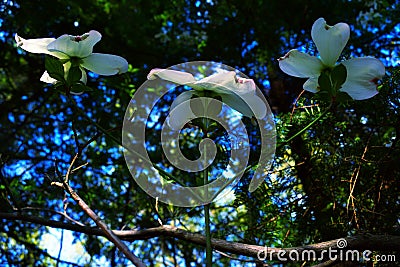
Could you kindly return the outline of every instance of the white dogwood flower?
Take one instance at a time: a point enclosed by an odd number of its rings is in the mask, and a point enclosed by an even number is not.
[[[93,53],[93,47],[101,38],[101,34],[94,30],[91,31],[80,36],[63,35],[56,39],[52,38],[24,39],[16,34],[15,39],[17,43],[17,46],[28,52],[52,55],[58,59],[62,60],[64,68],[65,78],[68,76],[68,72],[72,65],[74,64],[78,65],[82,72],[81,81],[86,84],[87,78],[85,70],[86,69],[100,75],[113,75],[126,72],[128,69],[128,62],[122,57],[114,55],[97,53]],[[46,72],[42,76],[40,80],[44,82],[53,84],[58,81],[54,79]]]
[[[265,117],[267,111],[264,102],[260,97],[256,95],[256,86],[253,80],[244,78],[238,77],[234,71],[229,71],[219,70],[214,74],[197,81],[191,73],[167,69],[152,69],[147,77],[150,80],[156,79],[157,77],[180,85],[187,85],[195,90],[185,92],[179,95],[174,101],[171,107],[171,111],[169,124],[173,128],[179,128],[184,124],[185,120],[197,118],[190,106],[190,100],[193,95],[204,96],[204,91],[208,91],[214,96],[220,96],[222,101],[245,116],[250,118],[254,116],[257,118],[261,118]],[[207,113],[219,113],[220,108],[210,104],[207,108]],[[180,105],[179,112],[174,112],[174,108]]]
[[[313,23],[311,34],[313,40],[318,50],[320,57],[315,57],[294,49],[290,51],[283,57],[279,59],[279,65],[282,71],[289,75],[302,78],[309,78],[302,87],[306,90],[315,93],[319,91],[320,87],[318,83],[318,79],[322,72],[326,70],[332,70],[336,65],[338,59],[349,39],[350,33],[349,25],[345,23],[339,23],[333,26],[329,26],[323,18],[320,18]],[[355,100],[361,100],[370,98],[377,94],[377,82],[385,75],[385,68],[381,61],[372,57],[361,57],[359,58],[354,58],[340,62],[346,67],[347,75],[346,79],[339,90],[348,94]]]

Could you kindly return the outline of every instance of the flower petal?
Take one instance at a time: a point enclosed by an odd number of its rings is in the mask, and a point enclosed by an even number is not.
[[[119,56],[107,54],[94,53],[87,57],[82,60],[81,66],[91,71],[100,75],[113,75],[127,72],[128,68],[128,62],[123,58]]]
[[[322,18],[317,19],[312,26],[311,36],[318,50],[322,61],[325,65],[330,66],[334,66],[348,41],[350,36],[350,29],[348,24],[344,23],[337,23],[336,25],[332,26],[327,25],[325,20]]]
[[[246,94],[252,92],[254,93],[256,90],[256,85],[253,79],[249,79],[245,78],[237,77],[238,90],[237,91],[239,94],[244,93]]]
[[[66,59],[67,57],[61,53],[53,52],[49,51],[47,48],[48,44],[54,41],[56,39],[54,38],[45,38],[29,39],[25,39],[16,34],[15,37],[16,43],[17,41],[17,46],[28,52],[33,53],[47,54],[50,55],[54,56],[58,58]]]
[[[195,82],[196,81],[192,74],[191,73],[173,70],[167,69],[157,69],[157,68],[151,70],[147,77],[147,79],[152,80],[156,79],[157,77],[162,79],[165,80],[173,82],[180,85],[191,84]]]
[[[360,58],[355,58],[340,62],[345,66],[347,70],[347,78],[345,82],[340,90],[349,94],[353,99],[358,100],[362,100],[367,99],[372,97],[378,93],[377,88],[377,84],[378,80],[382,78],[385,74],[385,68],[382,62],[376,58],[370,57],[364,57]]]
[[[17,41],[17,46],[28,52],[35,53],[42,53],[46,54],[50,52],[47,49],[47,45],[55,40],[54,38],[48,38],[28,39],[28,40],[21,37],[17,34],[15,36],[16,43]]]
[[[320,59],[316,57],[307,54],[294,49],[288,52],[285,56],[278,59],[281,70],[287,74],[295,77],[304,78],[314,77],[319,76],[324,67]]]
[[[309,78],[303,85],[303,89],[310,92],[315,93],[317,93],[319,90],[318,77]]]
[[[47,49],[50,51],[54,52],[54,51],[63,53],[71,57],[85,58],[91,54],[93,50],[93,46],[101,39],[101,35],[98,31],[91,30],[90,32],[85,34],[81,36],[73,36],[65,34],[61,36],[54,41],[48,44]]]
[[[228,72],[222,70],[218,70],[217,73],[213,74],[195,82],[194,84],[198,87],[199,87],[203,90],[208,90],[213,91],[217,93],[226,93],[226,91],[232,91],[237,88],[237,84],[236,73],[232,71],[228,71]]]
[[[179,130],[180,129],[191,119],[195,118],[196,117],[193,113],[190,106],[190,100],[193,94],[193,91],[187,91],[182,93],[181,93],[173,102],[170,109],[170,112],[167,118],[167,122],[169,126],[173,129]]]
[[[45,83],[54,84],[58,81],[55,79],[51,78],[47,71],[45,71],[41,77],[40,80],[41,81]]]
[[[242,95],[251,93],[255,94],[256,86],[253,80],[245,78],[237,77],[236,73],[233,71],[218,70],[217,73],[213,74],[194,83],[195,87],[201,87],[202,90],[209,90],[214,92],[218,94],[237,94]]]
[[[164,69],[152,69],[147,78],[151,81],[157,77],[166,80],[171,81],[178,84],[190,86],[197,91],[209,90],[216,94],[221,96],[223,102],[227,104],[245,116],[250,117],[255,116],[258,118],[263,118],[266,114],[266,109],[265,104],[262,99],[255,94],[256,86],[253,80],[237,77],[234,71],[217,70],[217,73],[206,77],[198,81],[195,80],[192,74],[186,72]],[[216,114],[220,112],[220,105],[211,106],[207,106],[207,115]],[[185,118],[195,118],[192,110],[182,109],[189,114],[187,115],[180,114]],[[176,123],[174,118],[173,121],[174,126],[181,126],[183,123]],[[179,96],[179,100],[186,100],[183,97]],[[207,103],[202,103],[204,109]],[[172,110],[174,106],[170,109]],[[199,110],[201,109],[199,105]]]
[[[255,94],[256,86],[253,80],[244,78],[238,77],[234,71],[229,71],[220,70],[217,73],[195,82],[195,85],[203,88],[203,90],[210,90],[222,97],[222,101],[244,115],[251,118],[255,115],[258,118],[263,118],[266,114],[266,109],[265,104],[260,97]]]

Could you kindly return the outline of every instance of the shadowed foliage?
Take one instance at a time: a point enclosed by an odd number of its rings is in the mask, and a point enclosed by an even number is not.
[[[362,234],[385,235],[399,235],[400,120],[399,107],[399,30],[400,4],[396,1],[263,1],[259,0],[243,1],[175,1],[97,1],[53,0],[12,1],[4,0],[0,5],[0,266],[127,266],[131,263],[111,242],[99,235],[73,232],[75,244],[83,245],[85,251],[77,253],[65,242],[62,248],[70,258],[50,253],[49,245],[59,247],[59,243],[46,243],[50,228],[41,220],[28,220],[26,216],[78,225],[97,227],[93,221],[64,189],[54,184],[59,183],[69,174],[69,184],[111,230],[143,230],[166,225],[176,226],[193,233],[204,234],[203,207],[180,208],[158,203],[138,186],[130,174],[125,162],[121,145],[121,129],[126,108],[131,98],[152,68],[164,68],[187,61],[206,60],[220,62],[238,69],[255,81],[268,100],[276,118],[278,145],[271,172],[261,187],[251,194],[247,189],[252,172],[246,173],[235,189],[235,200],[211,205],[212,238],[270,247],[297,247]],[[305,80],[287,76],[280,70],[276,59],[295,47],[313,55],[317,53],[310,36],[311,25],[318,17],[324,17],[329,25],[344,21],[351,26],[351,37],[342,57],[373,56],[382,60],[386,68],[386,75],[380,84],[378,96],[362,101],[350,101],[332,106],[318,122],[288,143],[284,143],[329,107],[308,91],[300,95]],[[79,35],[93,29],[102,33],[102,39],[95,47],[95,52],[115,54],[127,59],[130,64],[128,73],[114,76],[98,76],[89,72],[87,85],[94,90],[78,96],[70,96],[61,88],[57,89],[38,81],[45,69],[45,56],[17,49],[14,37],[16,33],[25,39],[61,36],[65,33]],[[147,266],[204,266],[204,245],[188,240],[161,233],[148,239],[124,242]],[[157,148],[149,151],[151,159],[174,177],[196,184],[196,175],[172,168],[159,149],[161,124],[167,115],[162,113],[176,96],[175,90],[152,111],[160,114],[159,119],[147,128],[146,141]],[[209,133],[219,146],[214,166],[216,173],[225,167],[230,151],[225,131],[217,127]],[[254,258],[241,255],[219,253],[214,251],[215,266],[263,266]],[[197,158],[200,128],[184,129],[181,145],[188,157]],[[257,127],[249,118],[243,118],[250,136],[251,150],[250,165],[256,165],[260,149]],[[70,163],[78,152],[78,157],[70,169]],[[285,263],[285,266],[299,266],[299,263]],[[58,230],[56,238],[61,239],[62,230]],[[22,215],[19,219],[4,214]]]

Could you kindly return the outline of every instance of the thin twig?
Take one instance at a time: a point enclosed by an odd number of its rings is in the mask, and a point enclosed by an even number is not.
[[[105,235],[111,242],[115,244],[118,249],[136,266],[140,267],[144,267],[145,265],[140,259],[136,257],[122,241],[116,236],[100,218],[83,200],[71,187],[68,183],[69,176],[72,170],[74,164],[80,153],[77,153],[73,158],[68,169],[64,179],[62,185],[65,191],[69,193],[82,209],[96,224],[105,234]]]
[[[61,254],[63,246],[64,235],[64,231],[62,228],[61,232],[60,245],[60,246],[58,254],[57,259],[56,267],[58,267],[60,262]]]
[[[69,178],[69,176],[72,170],[72,168],[75,162],[79,155],[79,153],[77,153],[73,158],[71,163],[68,168],[67,172],[65,176],[65,178],[63,182],[67,184],[68,184]]]
[[[80,168],[84,167],[88,165],[88,162],[85,163],[77,167],[72,170],[71,169],[71,173],[72,173],[80,169]]]
[[[298,96],[297,97],[294,103],[293,104],[292,113],[291,111],[290,119],[290,123],[292,123],[292,121],[295,109],[296,109],[296,105],[301,96],[305,91],[306,90],[302,90]]]
[[[349,196],[347,200],[347,208],[346,206],[347,212],[349,211],[349,207],[350,201],[351,199],[351,203],[353,210],[353,215],[357,228],[359,228],[358,220],[357,215],[356,209],[354,201],[355,198],[353,194],[358,178],[360,171],[362,163],[360,161],[357,167],[354,171],[350,181],[349,183],[350,189],[349,187],[350,191]],[[367,142],[366,146],[364,148],[363,155],[362,153],[361,160],[363,160],[368,150],[369,142],[370,144],[371,135],[370,135]]]
[[[122,241],[116,236],[100,218],[80,197],[66,182],[63,182],[64,189],[69,193],[82,209],[96,224],[104,233],[107,238],[118,247],[119,250],[129,259],[130,259],[135,266],[142,267],[146,266],[140,259],[136,257]]]
[[[60,215],[64,217],[68,220],[76,224],[81,226],[85,226],[85,225],[69,216],[67,213],[63,212],[56,211],[52,209],[43,208],[31,207],[24,207],[20,209],[22,210],[20,211],[29,210],[35,210],[49,212],[54,213]]]

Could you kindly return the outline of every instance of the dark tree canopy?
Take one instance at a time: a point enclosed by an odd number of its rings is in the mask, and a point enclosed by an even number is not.
[[[319,244],[321,249],[336,245],[335,239],[347,238],[349,249],[370,250],[376,255],[394,255],[399,263],[400,204],[399,200],[400,158],[400,116],[399,61],[400,3],[396,1],[296,1],[226,1],[222,0],[190,1],[97,1],[53,0],[12,1],[4,0],[0,5],[0,266],[130,266],[131,262],[101,229],[76,200],[74,191],[101,220],[147,266],[205,266],[204,216],[202,207],[182,208],[158,202],[140,188],[130,174],[123,155],[121,126],[129,102],[152,68],[166,68],[179,63],[202,60],[220,62],[239,70],[255,81],[270,104],[276,123],[277,147],[274,161],[264,183],[251,194],[247,189],[252,171],[247,172],[235,188],[235,198],[223,204],[211,204],[210,208],[214,266],[221,266],[300,266],[303,262],[282,263],[275,257],[262,262],[256,256],[261,247],[288,248]],[[330,26],[342,21],[350,25],[351,37],[340,59],[369,56],[380,59],[386,67],[386,74],[378,86],[379,94],[369,99],[360,101],[349,100],[329,106],[326,102],[309,92],[302,90],[305,79],[289,76],[280,70],[277,59],[294,49],[318,55],[310,34],[313,22],[322,16]],[[27,52],[17,47],[14,37],[16,33],[26,39],[50,37],[56,38],[64,34],[79,35],[97,29],[103,36],[93,51],[123,56],[130,63],[128,72],[113,76],[100,76],[89,72],[87,86],[93,89],[80,95],[68,95],[62,87],[56,88],[39,80],[45,69],[45,56]],[[172,167],[159,148],[161,127],[166,117],[165,111],[179,92],[174,91],[153,110],[156,120],[148,125],[146,134],[151,160],[169,175],[197,185],[196,174],[183,172]],[[213,170],[217,173],[226,166],[230,151],[225,132],[216,126],[207,134],[220,145]],[[205,134],[198,127],[183,130],[181,146],[189,158],[197,159],[199,139]],[[66,259],[51,253],[44,237],[55,232],[59,242],[65,230],[73,231],[74,241],[56,249],[72,255]],[[256,123],[248,118],[243,118],[251,139],[250,165],[256,164],[261,151]],[[323,262],[332,266],[339,263],[322,259],[304,263],[309,266]],[[319,116],[318,121],[291,140],[287,141]],[[84,252],[72,251],[73,243],[83,245]],[[380,262],[378,266],[394,266],[396,262]],[[67,174],[71,192],[62,182]],[[367,266],[367,261],[354,266]],[[74,255],[86,255],[80,259]]]

